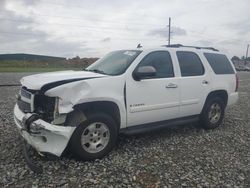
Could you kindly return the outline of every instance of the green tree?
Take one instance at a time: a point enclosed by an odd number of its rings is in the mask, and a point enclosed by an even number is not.
[[[237,60],[236,61],[241,59],[237,56],[233,56],[231,60],[233,61]]]

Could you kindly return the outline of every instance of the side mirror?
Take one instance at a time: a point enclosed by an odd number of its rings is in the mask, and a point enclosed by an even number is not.
[[[141,66],[143,67],[139,67],[138,70],[137,68],[133,74],[134,79],[137,81],[144,79],[150,78],[156,75],[156,69],[152,66]]]

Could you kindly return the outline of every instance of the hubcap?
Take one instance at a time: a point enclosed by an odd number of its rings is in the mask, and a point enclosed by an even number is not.
[[[215,122],[216,124],[219,120],[221,116],[221,108],[219,104],[218,103],[214,103],[213,105],[212,103],[209,113],[209,121],[214,124]]]
[[[81,136],[81,143],[84,150],[90,153],[95,153],[99,152],[104,149],[107,145],[109,141],[110,137],[110,134],[109,129],[106,124],[99,122],[95,122],[86,127],[83,132]]]

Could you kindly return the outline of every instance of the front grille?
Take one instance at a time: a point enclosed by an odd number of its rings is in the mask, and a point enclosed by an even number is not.
[[[22,87],[20,92],[21,96],[22,96],[28,99],[31,99],[32,94],[23,88]]]
[[[22,112],[27,113],[33,112],[33,106],[34,94],[29,91],[29,90],[24,87],[22,87],[20,91],[20,98],[18,98],[17,104],[19,108]]]
[[[18,99],[17,104],[19,108],[22,112],[27,113],[31,112],[31,107],[30,103],[25,102],[21,100],[19,100]]]
[[[17,102],[17,104],[20,110],[25,113],[36,113],[40,115],[42,117],[40,118],[44,120],[47,122],[51,122],[53,119],[55,104],[55,99],[57,98],[53,97],[46,96],[43,94],[39,93],[39,91],[33,90],[28,89],[24,87],[22,87],[20,92],[20,96]]]

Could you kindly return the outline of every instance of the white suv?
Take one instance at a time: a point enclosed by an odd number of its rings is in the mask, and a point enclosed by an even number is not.
[[[137,133],[145,130],[149,131],[171,125],[199,121],[201,126],[207,129],[217,128],[222,122],[226,106],[230,105],[236,102],[238,98],[238,79],[232,62],[224,55],[214,48],[191,47],[179,45],[173,45],[150,49],[121,50],[112,52],[91,65],[83,71],[64,71],[40,74],[25,77],[20,80],[22,85],[14,111],[15,122],[25,140],[39,152],[50,153],[60,157],[67,148],[77,157],[84,160],[91,160],[102,157],[111,151],[115,144],[119,133]]]

